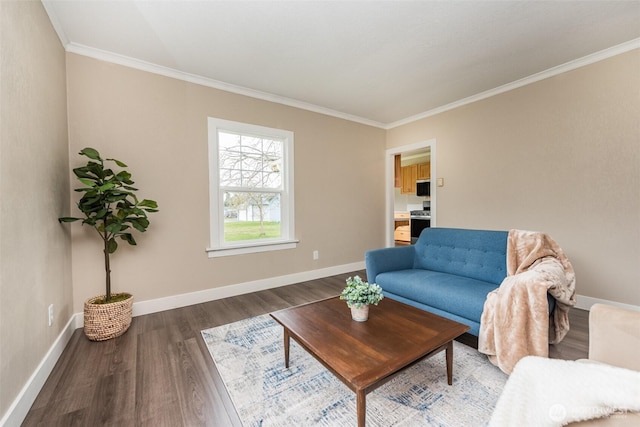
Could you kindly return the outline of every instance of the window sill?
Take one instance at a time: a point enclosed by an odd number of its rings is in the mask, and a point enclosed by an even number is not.
[[[269,242],[253,244],[239,245],[221,248],[207,248],[208,257],[212,258],[237,255],[270,251],[291,249],[295,249],[299,240],[286,240],[288,241]]]

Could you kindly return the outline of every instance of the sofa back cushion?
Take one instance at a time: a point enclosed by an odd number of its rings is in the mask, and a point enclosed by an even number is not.
[[[452,274],[493,283],[499,285],[506,276],[506,252],[508,231],[497,231],[443,228],[428,228],[422,232],[415,246],[414,268],[429,270]]]

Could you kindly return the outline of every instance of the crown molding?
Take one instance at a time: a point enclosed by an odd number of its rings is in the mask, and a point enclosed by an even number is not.
[[[508,91],[534,83],[581,67],[592,64],[629,51],[640,48],[640,38],[632,40],[583,57],[512,82],[448,104],[386,125],[384,129],[388,130],[448,111],[465,105],[491,97]]]
[[[475,102],[495,96],[542,80],[640,48],[640,37],[543,71],[515,81],[427,111],[392,123],[384,123],[349,114],[293,99],[227,83],[129,57],[71,42],[67,42],[66,36],[60,27],[49,1],[43,1],[44,6],[61,41],[68,52],[176,79],[249,97],[305,110],[354,122],[382,129],[388,130],[420,120]]]
[[[297,100],[227,83],[220,81],[158,65],[126,56],[74,43],[67,43],[66,51],[72,53],[152,73],[204,86],[266,101],[289,106],[346,120],[384,129],[386,125],[376,121],[345,113]]]
[[[69,40],[58,18],[55,8],[55,2],[47,0],[42,0],[42,4],[57,35],[63,47],[65,47],[69,44]]]

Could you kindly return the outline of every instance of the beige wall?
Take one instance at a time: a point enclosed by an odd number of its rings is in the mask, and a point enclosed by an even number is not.
[[[67,54],[70,150],[72,167],[83,163],[76,153],[85,146],[92,146],[106,156],[118,158],[128,164],[142,196],[158,200],[160,212],[152,216],[151,225],[146,233],[137,237],[138,247],[122,246],[112,257],[112,277],[114,290],[132,292],[137,301],[147,300],[362,261],[365,250],[384,245],[384,130],[298,109],[225,92],[73,54]],[[204,251],[209,245],[209,222],[207,120],[209,116],[289,130],[295,132],[295,194],[296,236],[300,241],[297,249],[210,259]],[[73,243],[74,310],[79,311],[84,300],[103,291],[104,276],[100,240],[75,223],[72,227]],[[320,260],[312,261],[313,250],[319,250]]]
[[[576,271],[578,295],[640,306],[640,126],[640,50],[635,50],[503,94],[390,130],[387,139],[387,149],[433,138],[437,140],[437,174],[445,179],[445,186],[437,189],[437,217],[439,226],[497,229],[515,228],[545,231],[551,235],[566,252]]]
[[[65,66],[65,53],[40,2],[24,2],[2,1],[0,5],[0,92],[0,380],[0,419],[7,410],[45,355],[73,313],[72,300],[70,254],[70,233],[56,220],[69,209],[69,194]],[[50,328],[47,322],[47,308],[52,302],[54,306],[55,322]]]

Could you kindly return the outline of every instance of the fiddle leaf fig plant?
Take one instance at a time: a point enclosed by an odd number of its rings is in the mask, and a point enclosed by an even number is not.
[[[156,201],[148,199],[139,200],[135,193],[139,190],[132,186],[131,174],[125,170],[121,170],[116,173],[110,168],[105,166],[105,162],[112,162],[120,168],[126,168],[127,164],[115,159],[103,159],[97,150],[88,147],[81,150],[79,154],[89,159],[86,165],[72,170],[83,186],[74,190],[83,194],[77,205],[83,216],[79,217],[62,217],[58,219],[60,223],[80,221],[94,229],[103,240],[105,271],[105,303],[112,301],[111,284],[110,255],[117,251],[118,246],[117,237],[131,245],[137,244],[131,231],[145,232],[150,224],[147,214],[158,212],[158,206]]]

